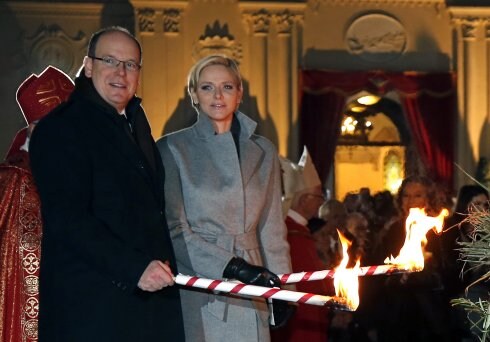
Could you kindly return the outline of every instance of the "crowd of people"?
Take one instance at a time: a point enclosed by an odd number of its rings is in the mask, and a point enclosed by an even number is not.
[[[331,199],[323,204],[319,212],[320,220],[310,220],[310,228],[316,239],[317,252],[329,270],[339,264],[339,245],[336,228],[353,241],[350,260],[360,259],[361,266],[382,265],[388,256],[396,256],[404,243],[406,234],[405,223],[410,208],[424,208],[428,216],[437,216],[443,208],[449,209],[451,215],[445,219],[443,234],[437,234],[432,230],[428,232],[424,253],[425,265],[423,271],[399,275],[360,277],[360,306],[354,313],[334,312],[329,327],[329,341],[477,341],[478,328],[471,325],[462,309],[452,306],[450,301],[455,298],[466,297],[473,300],[488,298],[490,287],[485,282],[466,288],[488,270],[479,268],[466,271],[463,264],[459,259],[458,242],[474,239],[473,228],[467,218],[471,211],[484,211],[489,209],[489,192],[480,185],[466,185],[461,188],[453,206],[450,199],[439,195],[444,192],[427,176],[410,176],[404,179],[397,194],[393,195],[387,191],[371,194],[368,188],[346,195],[343,201]]]
[[[20,88],[28,94],[40,94],[35,79],[59,83],[58,101],[42,108],[32,105],[22,108],[30,128],[21,145],[17,140],[0,169],[0,322],[0,341],[82,342],[91,341],[332,341],[470,341],[475,337],[459,311],[450,307],[450,300],[464,295],[465,287],[486,270],[475,270],[462,276],[457,250],[458,242],[474,238],[472,228],[465,218],[471,210],[488,210],[489,193],[477,184],[461,187],[455,207],[427,176],[410,176],[404,179],[397,195],[384,191],[372,195],[367,187],[340,200],[325,198],[322,183],[306,148],[298,164],[280,157],[272,142],[254,132],[257,124],[238,109],[244,92],[238,64],[227,56],[213,55],[198,60],[188,73],[188,91],[198,118],[194,125],[154,140],[140,100],[136,95],[143,60],[140,42],[126,29],[112,26],[94,33],[74,84],[59,70],[28,79]],[[247,284],[329,295],[334,295],[333,281],[282,284],[277,274],[332,269],[338,265],[343,255],[337,230],[353,242],[349,250],[350,267],[359,259],[362,266],[383,265],[385,258],[398,253],[405,239],[405,222],[410,208],[424,208],[429,215],[435,215],[444,207],[452,212],[445,225],[446,230],[440,237],[429,232],[424,271],[408,274],[360,278],[360,307],[354,312],[192,289],[175,285],[175,274],[237,281]],[[486,296],[489,288],[484,283],[468,292],[470,297]],[[33,104],[45,103],[34,97]]]

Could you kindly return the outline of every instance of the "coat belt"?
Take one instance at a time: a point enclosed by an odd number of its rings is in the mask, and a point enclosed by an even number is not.
[[[259,249],[259,247],[255,230],[250,232],[235,235],[227,234],[222,234],[217,237],[216,244],[220,247],[226,250],[231,252],[238,251],[243,251],[253,249]],[[246,261],[251,261],[250,259]]]

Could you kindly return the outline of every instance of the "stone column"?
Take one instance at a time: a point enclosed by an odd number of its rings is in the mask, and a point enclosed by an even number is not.
[[[275,81],[273,84],[276,95],[271,88],[271,97],[278,99],[273,112],[276,118],[276,125],[279,137],[279,150],[282,155],[290,157],[294,160],[298,159],[303,147],[299,147],[298,102],[298,81],[299,59],[298,52],[301,52],[301,26],[303,19],[303,7],[295,7],[274,13],[275,30],[277,35],[276,44],[276,55],[272,57],[277,61],[275,70],[276,74]]]
[[[488,41],[486,29],[487,16],[490,12],[481,8],[451,8],[452,23],[455,28],[456,36],[457,59],[459,112],[457,126],[457,137],[455,162],[469,175],[474,176],[477,162],[484,152],[483,146],[488,145],[489,135],[485,131],[485,125],[488,125],[489,101],[489,78]],[[455,170],[456,188],[472,181],[467,176],[457,168]]]
[[[143,51],[143,67],[141,71],[138,95],[143,99],[143,103],[155,140],[162,136],[162,130],[176,105],[175,100],[182,96],[181,82],[175,82],[182,79],[182,66],[183,44],[180,35],[180,27],[181,15],[187,3],[177,1],[172,3],[158,2],[150,4],[134,0],[132,2],[135,10],[136,24],[136,34],[141,43]]]
[[[490,78],[490,12],[484,22],[485,48],[486,73],[485,71],[486,79],[486,96],[487,94],[486,101],[487,106],[486,110],[486,114],[484,118],[484,127],[480,141],[480,157],[484,157],[490,160],[490,143],[489,145],[490,137]]]
[[[267,101],[268,95],[267,89],[268,83],[268,38],[270,26],[270,14],[264,10],[259,10],[258,12],[244,13],[244,18],[249,27],[249,35],[251,35],[250,53],[251,59],[249,76],[250,86],[250,95],[256,97],[259,114],[262,120],[266,120],[268,112],[268,105]]]
[[[278,4],[272,3],[240,2],[240,7],[249,27],[250,47],[250,57],[253,61],[249,76],[251,94],[257,97],[257,103],[262,121],[263,134],[272,139],[281,155],[289,157],[297,157],[298,153],[297,99],[298,93],[297,89],[298,55],[301,49],[300,42],[301,36],[298,23],[302,20],[306,5],[297,3]]]
[[[291,42],[291,33],[293,26],[293,18],[287,9],[285,12],[275,14],[274,18],[276,26],[277,37],[277,41],[276,45],[277,49],[274,54],[275,66],[274,70],[275,74],[274,80],[270,85],[270,93],[276,100],[275,107],[273,113],[275,119],[279,140],[279,153],[285,157],[288,153],[288,143],[292,144],[293,142],[289,140],[289,136],[292,129],[292,97],[297,95],[292,93],[292,85],[291,81],[292,67],[291,63],[292,59]]]

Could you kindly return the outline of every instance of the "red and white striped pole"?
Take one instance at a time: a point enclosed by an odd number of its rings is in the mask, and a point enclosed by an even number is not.
[[[296,283],[306,281],[313,281],[327,279],[334,279],[336,271],[334,270],[322,270],[320,271],[304,272],[285,274],[279,274],[278,276],[283,284]],[[403,267],[399,265],[380,265],[376,266],[372,266],[360,267],[358,272],[358,276],[388,275],[400,273],[405,273],[409,272],[420,271],[421,270],[415,270]]]
[[[273,288],[251,285],[240,283],[216,280],[178,274],[174,279],[176,283],[188,287],[194,287],[238,295],[260,297],[268,299],[276,299],[299,303],[322,306],[332,306],[347,310],[352,310],[346,305],[346,300],[340,297],[332,296],[326,296],[315,294],[285,290],[278,288]]]

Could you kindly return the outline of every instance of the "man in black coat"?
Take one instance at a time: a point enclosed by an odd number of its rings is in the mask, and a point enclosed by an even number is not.
[[[155,146],[145,114],[135,94],[141,67],[141,45],[126,29],[111,26],[92,35],[82,69],[75,81],[75,88],[68,101],[58,107],[39,122],[33,134],[30,145],[31,167],[40,194],[44,227],[41,256],[39,342],[135,341],[183,341],[184,337],[179,294],[172,277],[176,270],[173,250],[165,219],[163,193],[164,176],[160,156]]]

